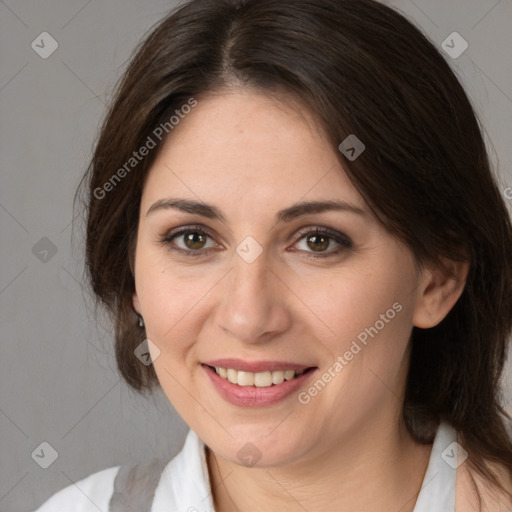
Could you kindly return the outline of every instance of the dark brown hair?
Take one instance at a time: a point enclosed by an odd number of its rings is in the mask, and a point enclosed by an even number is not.
[[[237,85],[295,98],[316,117],[335,149],[350,134],[355,134],[367,148],[354,162],[339,155],[351,181],[387,229],[409,246],[419,263],[442,265],[443,259],[471,261],[464,293],[445,319],[433,329],[413,328],[411,357],[404,407],[404,419],[412,436],[420,443],[430,443],[441,420],[447,421],[458,431],[469,454],[469,464],[490,481],[500,486],[488,462],[502,463],[512,480],[512,443],[506,429],[507,416],[499,396],[499,380],[503,370],[512,323],[512,228],[507,209],[493,178],[478,121],[463,88],[441,54],[414,25],[389,7],[372,0],[193,0],[180,7],[158,24],[141,44],[119,84],[98,139],[93,159],[81,185],[87,185],[87,213],[86,266],[94,293],[111,314],[115,324],[115,349],[119,370],[130,386],[143,393],[158,383],[153,367],[141,365],[134,355],[134,349],[144,338],[131,302],[134,290],[133,259],[143,181],[158,151],[158,147],[130,168],[125,165],[137,150],[186,103],[209,92]]]

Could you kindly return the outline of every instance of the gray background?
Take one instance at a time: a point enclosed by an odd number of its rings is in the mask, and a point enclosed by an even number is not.
[[[188,429],[161,393],[148,400],[131,392],[116,373],[109,323],[104,316],[95,317],[88,294],[81,285],[83,260],[80,232],[72,244],[72,198],[91,154],[91,149],[112,88],[140,37],[176,3],[172,1],[70,0],[0,0],[0,57],[1,161],[0,216],[0,319],[2,355],[0,361],[0,511],[32,511],[54,492],[98,470],[148,456],[177,453]],[[511,0],[397,0],[389,3],[420,25],[438,47],[454,31],[458,31],[470,46],[457,60],[445,55],[463,81],[485,128],[502,192],[512,185],[512,131]],[[58,452],[58,459],[47,469],[42,469],[30,455],[45,440]],[[46,31],[58,42],[58,49],[44,60],[30,44]],[[508,410],[512,412],[512,373],[510,365],[503,384]]]

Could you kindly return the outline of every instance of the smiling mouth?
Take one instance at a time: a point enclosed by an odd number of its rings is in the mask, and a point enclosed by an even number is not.
[[[281,384],[286,381],[293,380],[315,369],[317,367],[311,367],[299,370],[282,370],[255,372],[251,372],[222,367],[218,366],[204,365],[223,379],[233,384],[243,387],[257,387],[262,388],[276,386]]]

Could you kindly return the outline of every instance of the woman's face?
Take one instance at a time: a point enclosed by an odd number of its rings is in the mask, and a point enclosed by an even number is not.
[[[412,329],[422,275],[408,249],[389,234],[374,217],[345,174],[338,155],[305,112],[250,91],[237,90],[199,100],[197,106],[176,125],[150,171],[143,190],[136,250],[134,306],[143,316],[156,372],[163,390],[182,418],[215,453],[236,463],[263,466],[279,466],[314,457],[343,444],[353,433],[395,426],[401,409],[408,362],[408,340]],[[233,370],[243,370],[244,363],[264,362],[256,369],[258,386],[240,386],[215,375],[205,364],[220,359],[239,359],[224,364]],[[269,378],[279,382],[285,374],[267,372],[284,366],[314,368],[297,380],[267,386]],[[249,384],[254,375],[229,371],[231,377]],[[298,207],[317,202],[339,203],[337,207]],[[180,200],[182,209],[168,202]],[[187,202],[208,205],[194,208]]]

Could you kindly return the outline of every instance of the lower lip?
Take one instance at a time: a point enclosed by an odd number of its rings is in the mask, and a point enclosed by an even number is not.
[[[316,368],[308,371],[300,376],[284,382],[280,384],[267,387],[245,386],[234,384],[219,376],[213,369],[208,366],[203,364],[201,366],[211,380],[220,395],[227,401],[234,405],[245,407],[258,407],[272,405],[277,403],[289,396],[300,388],[304,383],[316,370]]]

